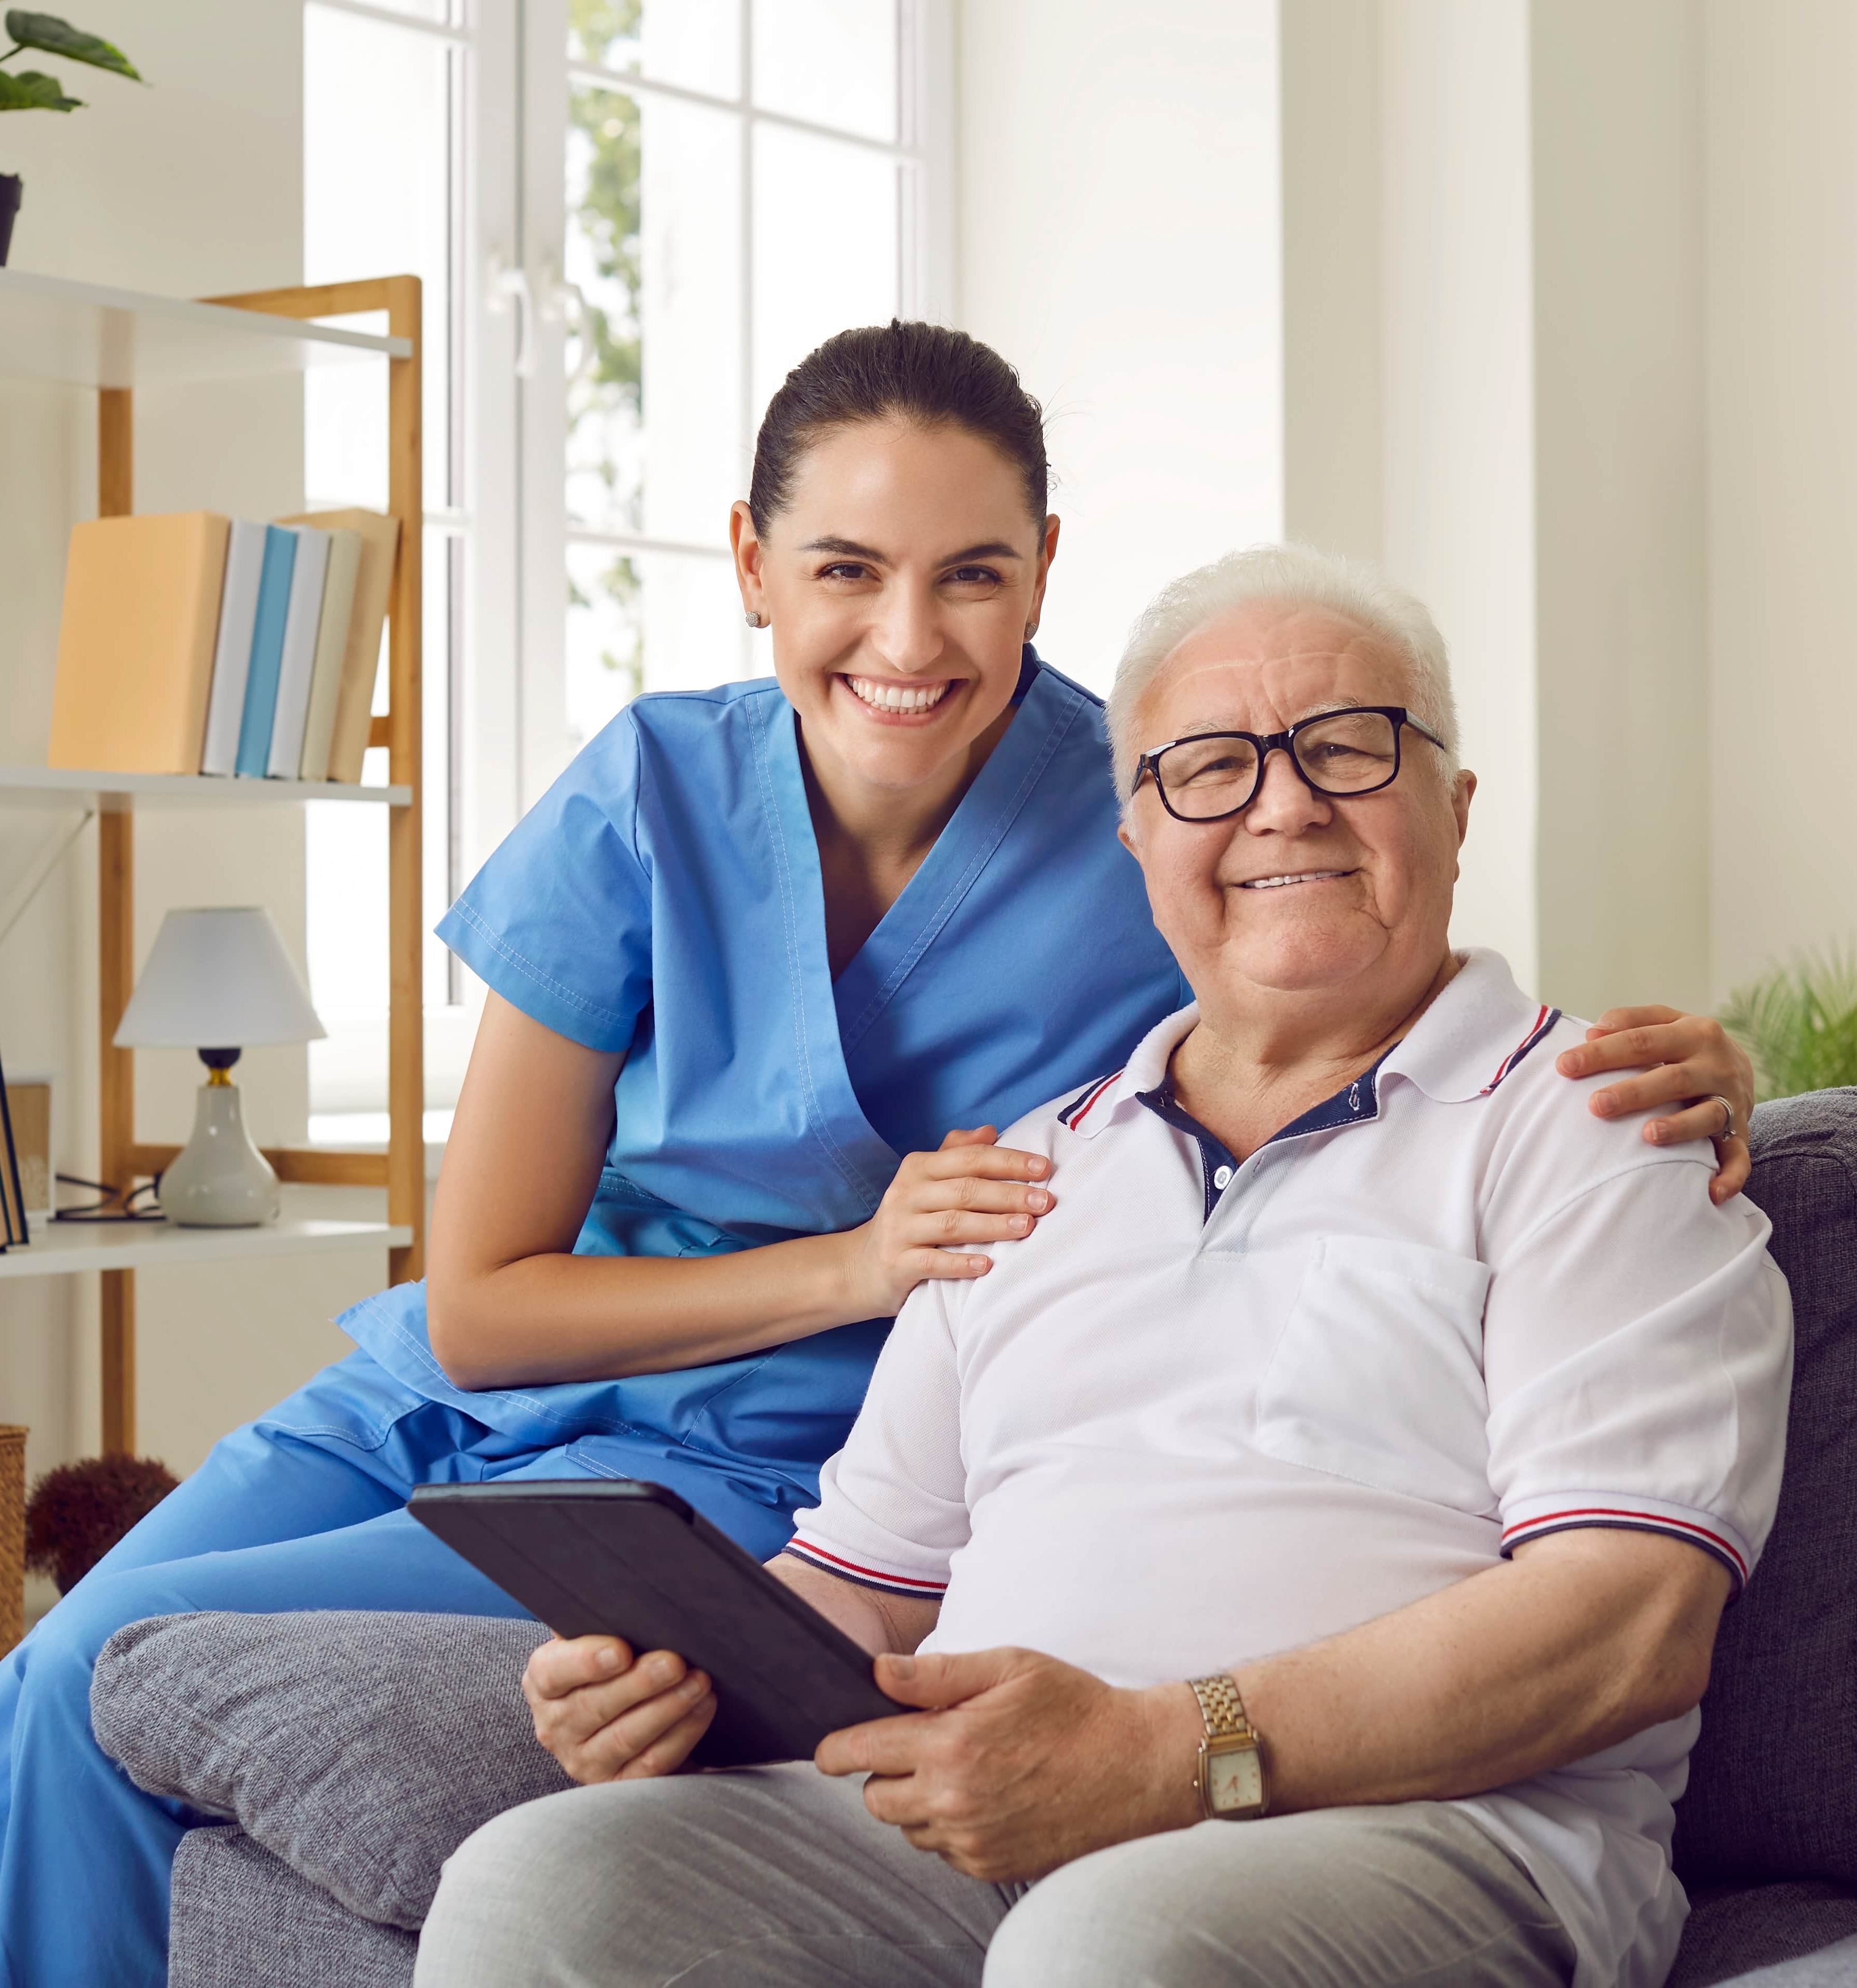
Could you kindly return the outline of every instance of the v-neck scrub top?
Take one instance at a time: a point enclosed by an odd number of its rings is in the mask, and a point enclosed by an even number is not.
[[[950,1128],[1008,1123],[1111,1065],[1188,996],[1177,967],[1152,925],[1138,868],[1119,845],[1101,703],[1027,651],[1011,723],[911,881],[834,983],[828,964],[821,877],[792,708],[771,678],[636,698],[584,750],[493,855],[437,928],[458,955],[509,1002],[562,1036],[627,1057],[615,1087],[615,1129],[574,1253],[691,1257],[851,1228],[870,1219],[906,1151],[935,1148]],[[577,1465],[611,1473],[715,1483],[709,1515],[724,1523],[731,1499],[790,1512],[817,1499],[818,1469],[847,1435],[891,1321],[869,1320],[708,1366],[604,1381],[466,1392],[452,1385],[429,1349],[422,1285],[402,1285],[362,1303],[340,1324],[401,1383],[538,1449],[572,1442]]]

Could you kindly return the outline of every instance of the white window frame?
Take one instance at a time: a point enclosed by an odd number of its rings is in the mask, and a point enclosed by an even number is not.
[[[568,546],[588,543],[617,553],[666,553],[719,560],[729,556],[719,541],[698,543],[569,523],[562,485],[567,439],[564,353],[570,312],[557,302],[567,228],[564,164],[570,86],[578,84],[693,104],[734,117],[741,127],[740,401],[746,431],[739,439],[744,479],[761,411],[754,394],[754,130],[762,125],[803,132],[894,159],[898,164],[898,294],[901,315],[955,321],[954,147],[955,43],[953,0],[896,0],[898,137],[886,141],[769,110],[753,103],[752,0],[738,0],[740,70],[735,95],[712,93],[568,59],[567,0],[525,0],[523,267],[536,300],[533,375],[523,384],[519,743],[521,806],[532,804],[576,747],[567,725],[564,592]]]
[[[520,0],[455,0],[448,23],[364,0],[304,0],[323,11],[353,15],[458,51],[464,61],[458,120],[452,131],[451,299],[451,436],[445,503],[427,502],[424,523],[455,553],[425,563],[428,624],[448,638],[425,644],[426,787],[442,805],[428,808],[426,896],[454,895],[520,813],[515,762],[508,749],[516,702],[516,671],[485,668],[484,658],[514,655],[516,524],[515,346],[507,313],[496,314],[483,244],[516,235],[517,105],[514,86]],[[454,960],[448,962],[445,999],[426,1004],[425,1031],[428,1132],[441,1130],[462,1078],[482,993]],[[385,1112],[385,1002],[379,1022],[338,1024],[323,1052],[340,1109],[358,1111],[377,1087],[379,1114]]]
[[[744,479],[760,411],[753,397],[753,129],[760,123],[805,132],[893,157],[900,164],[898,292],[902,314],[956,323],[954,0],[897,0],[898,139],[881,141],[753,104],[751,0],[738,0],[742,55],[739,93],[721,96],[568,60],[567,0],[451,0],[452,22],[436,22],[370,0],[303,0],[442,42],[465,52],[463,126],[455,142],[461,211],[453,219],[455,414],[462,429],[445,505],[428,509],[425,522],[461,548],[461,570],[449,606],[462,614],[454,646],[427,644],[427,679],[445,670],[445,695],[428,698],[428,712],[444,711],[445,750],[427,752],[428,776],[443,766],[446,785],[445,880],[455,894],[539,796],[574,746],[567,729],[565,583],[569,543],[726,559],[718,546],[569,526],[565,499],[567,311],[558,300],[566,235],[565,152],[570,82],[677,99],[732,114],[742,123],[741,460]],[[442,1114],[456,1096],[481,1005],[482,988],[453,965],[447,1002],[427,1006],[428,1111]],[[379,1069],[384,1111],[384,1014],[377,1045],[367,1027],[347,1030],[357,1073]],[[428,561],[428,588],[448,584],[444,563]]]

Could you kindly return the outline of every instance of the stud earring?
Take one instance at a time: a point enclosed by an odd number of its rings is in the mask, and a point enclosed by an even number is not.
[[[764,617],[757,612],[751,610],[746,613],[745,617],[746,624],[749,628],[758,630],[766,625]]]

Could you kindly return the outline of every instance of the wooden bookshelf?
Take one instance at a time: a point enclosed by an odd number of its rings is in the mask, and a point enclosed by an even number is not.
[[[144,806],[276,804],[342,799],[384,802],[389,808],[389,1140],[386,1153],[320,1148],[266,1151],[284,1182],[385,1187],[387,1224],[292,1221],[255,1230],[56,1234],[4,1259],[6,1276],[52,1274],[93,1266],[101,1273],[102,1443],[105,1453],[132,1453],[135,1445],[135,1276],[136,1266],[387,1242],[392,1283],[423,1274],[425,1201],[423,1129],[421,628],[423,493],[421,450],[421,282],[410,275],[193,301],[154,297],[0,270],[0,377],[86,386],[97,391],[99,515],[127,516],[134,510],[134,395],[137,387],[292,371],[318,363],[384,362],[388,368],[388,509],[401,524],[388,617],[389,712],[374,717],[369,742],[389,752],[389,786],[360,789],[326,783],[174,778],[29,769],[0,771],[0,802],[82,804],[96,810],[99,867],[98,1030],[100,1178],[121,1187],[161,1170],[179,1148],[140,1141],[134,1124],[133,1053],[113,1041],[134,984],[134,815]],[[384,313],[385,336],[316,324],[315,320]]]
[[[96,1271],[112,1272],[179,1264],[318,1253],[381,1246],[404,1246],[411,1241],[411,1229],[370,1222],[345,1221],[296,1213],[300,1195],[293,1189],[278,1221],[260,1228],[239,1230],[189,1228],[157,1222],[117,1224],[50,1223],[32,1219],[30,1248],[0,1253],[0,1280]]]
[[[292,313],[231,309],[224,304],[130,292],[0,267],[0,377],[96,389],[151,387],[215,381],[413,355],[418,334],[399,337],[302,322]]]
[[[289,801],[323,801],[408,806],[413,793],[409,786],[281,779],[73,770],[66,769],[0,767],[0,807],[59,805],[80,806],[92,813],[141,809],[268,806]]]

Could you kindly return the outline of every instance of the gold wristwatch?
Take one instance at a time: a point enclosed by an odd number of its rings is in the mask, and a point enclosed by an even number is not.
[[[1189,1681],[1205,1721],[1206,1735],[1199,1749],[1196,1785],[1206,1817],[1236,1821],[1257,1819],[1267,1814],[1268,1802],[1260,1736],[1249,1723],[1236,1685],[1230,1675],[1221,1673]]]

